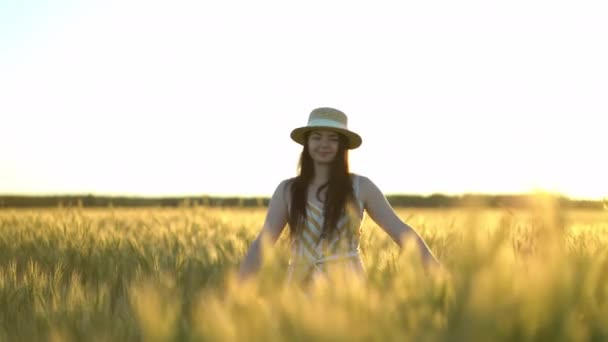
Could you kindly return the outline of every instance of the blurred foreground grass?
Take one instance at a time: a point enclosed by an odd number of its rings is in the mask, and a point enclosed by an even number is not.
[[[425,238],[447,272],[426,275],[416,262],[416,254],[408,250],[402,251],[367,217],[360,246],[369,277],[364,284],[351,279],[320,284],[306,292],[283,286],[287,261],[287,230],[270,253],[257,280],[238,287],[232,277],[264,219],[264,209],[212,209],[203,207],[172,209],[92,209],[0,210],[0,341],[28,340],[83,341],[191,341],[312,340],[449,341],[608,341],[608,211],[560,211],[542,203],[530,211],[460,209],[432,210],[399,210],[399,215]]]

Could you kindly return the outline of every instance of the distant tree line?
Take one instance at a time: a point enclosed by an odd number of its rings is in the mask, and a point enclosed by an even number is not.
[[[218,207],[267,207],[270,198],[264,197],[221,197],[201,196],[179,197],[120,197],[85,195],[67,195],[65,196],[0,196],[0,208],[24,208],[81,207],[91,208],[98,207],[193,207],[197,206]],[[429,196],[415,195],[388,195],[387,199],[393,207],[442,208],[477,206],[492,208],[524,208],[533,205],[540,200],[562,208],[601,209],[606,209],[607,202],[587,200],[573,200],[563,196],[527,194],[521,195],[466,195],[452,196],[440,194],[434,194]]]

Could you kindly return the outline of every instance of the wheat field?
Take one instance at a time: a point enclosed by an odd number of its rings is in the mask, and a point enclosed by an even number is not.
[[[364,282],[348,279],[321,282],[306,290],[285,286],[288,246],[287,229],[274,247],[266,251],[264,265],[256,280],[239,285],[233,278],[248,247],[260,229],[265,215],[264,209],[195,207],[130,209],[124,208],[89,209],[76,207],[38,210],[10,209],[0,210],[0,341],[438,341],[608,341],[608,211],[561,210],[544,202],[528,210],[491,210],[472,207],[455,209],[397,209],[398,215],[420,233],[443,266],[442,272],[426,273],[419,264],[416,252],[408,248],[401,250],[369,217],[365,220],[360,246],[368,277]]]

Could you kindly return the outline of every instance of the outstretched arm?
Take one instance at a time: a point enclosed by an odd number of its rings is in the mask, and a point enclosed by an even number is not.
[[[372,219],[401,247],[403,247],[403,243],[409,239],[413,239],[418,247],[424,265],[427,269],[433,266],[439,266],[439,263],[430,250],[420,235],[411,227],[403,222],[397,215],[384,195],[374,183],[366,177],[362,177],[361,186],[362,194],[366,209]]]
[[[263,244],[267,242],[274,244],[285,227],[288,219],[288,215],[287,202],[285,196],[287,181],[284,181],[279,184],[271,198],[263,227],[257,237],[250,246],[246,255],[240,267],[238,278],[242,281],[258,272],[260,267],[262,256],[261,254],[264,248]]]

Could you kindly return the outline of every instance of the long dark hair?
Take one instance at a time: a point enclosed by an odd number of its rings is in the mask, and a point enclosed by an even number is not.
[[[347,142],[346,138],[343,134],[338,134],[339,139],[338,144],[338,150],[335,158],[331,164],[328,182],[318,188],[316,195],[319,200],[319,194],[325,188],[327,188],[326,197],[323,207],[324,211],[324,220],[322,230],[322,237],[326,237],[331,238],[337,228],[337,223],[344,212],[349,200],[353,202],[354,196],[353,188],[349,168]],[[298,236],[306,219],[306,210],[308,187],[314,176],[314,162],[309,154],[308,143],[310,132],[305,135],[305,141],[303,149],[301,153],[298,165],[298,176],[292,179],[291,186],[291,206],[288,221],[290,229],[290,235],[292,239]]]

